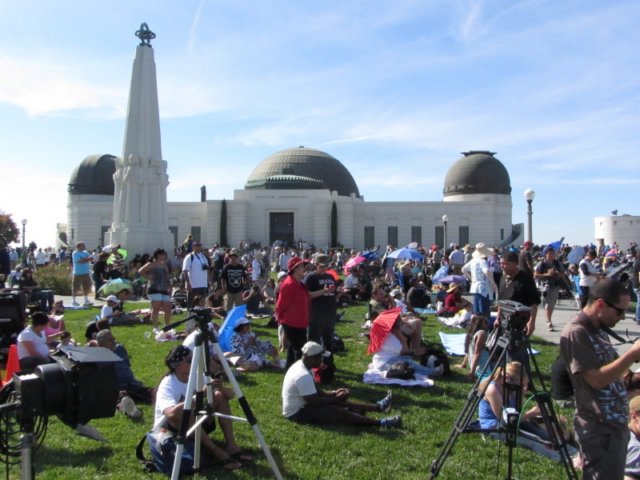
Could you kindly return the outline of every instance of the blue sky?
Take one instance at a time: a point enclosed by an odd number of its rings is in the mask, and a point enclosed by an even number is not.
[[[96,2],[0,0],[0,161],[4,171],[0,207],[17,221],[27,218],[27,238],[45,246],[54,243],[55,222],[66,222],[66,186],[73,168],[89,154],[121,154],[131,68],[137,41],[134,33],[144,21],[157,36],[153,43],[157,68],[164,159],[169,162],[169,201],[199,200],[199,187],[206,184],[209,198],[232,198],[258,163],[273,152],[300,145],[318,148],[338,158],[351,172],[366,200],[441,200],[445,172],[464,150],[492,150],[511,173],[514,223],[526,222],[525,188],[534,188],[534,241],[544,243],[564,237],[573,244],[593,241],[593,217],[607,215],[613,210],[637,216],[640,178],[635,157],[640,148],[640,28],[640,2],[631,1],[457,1],[453,0],[323,1],[108,1]]]

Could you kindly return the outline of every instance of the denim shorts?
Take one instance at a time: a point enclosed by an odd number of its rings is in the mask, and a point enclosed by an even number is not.
[[[170,295],[163,294],[159,293],[152,293],[154,294],[149,294],[147,295],[149,300],[151,301],[164,302],[169,302],[171,298]]]

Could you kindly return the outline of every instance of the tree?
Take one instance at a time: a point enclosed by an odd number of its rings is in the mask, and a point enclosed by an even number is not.
[[[10,243],[19,241],[20,230],[11,217],[11,214],[0,214],[0,248],[6,248]]]
[[[331,235],[330,244],[331,248],[335,248],[337,246],[338,230],[337,206],[334,200],[332,204],[331,215],[330,233]]]
[[[221,203],[220,224],[220,246],[228,246],[227,235],[227,208],[226,201],[224,198]]]

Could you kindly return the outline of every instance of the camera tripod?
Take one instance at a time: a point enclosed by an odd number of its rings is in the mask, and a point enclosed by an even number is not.
[[[528,373],[531,389],[542,416],[544,425],[551,439],[550,446],[559,453],[561,462],[569,480],[578,480],[567,445],[550,396],[546,389],[536,361],[531,352],[531,347],[524,333],[524,324],[517,327],[511,326],[511,322],[507,319],[506,328],[491,351],[489,358],[468,396],[465,404],[456,419],[452,430],[437,459],[432,462],[430,480],[436,479],[459,436],[463,433],[487,433],[498,434],[500,440],[504,439],[508,449],[508,460],[506,480],[513,480],[513,453],[519,435],[527,436],[518,427],[523,388],[522,381],[525,374],[521,373],[521,385],[511,385],[503,380],[504,420],[497,429],[482,429],[470,426],[472,419],[478,410],[478,406],[490,384],[482,381],[493,361],[495,367],[502,366],[506,375],[506,366],[509,359],[522,360],[522,367]],[[525,360],[530,360],[534,367],[536,376],[540,382],[541,391],[536,391]],[[516,393],[515,408],[507,408],[510,395]]]
[[[217,335],[209,330],[207,326],[212,317],[208,311],[196,308],[192,309],[193,315],[163,328],[165,332],[194,318],[196,323],[196,335],[182,416],[178,433],[176,437],[176,449],[171,479],[178,480],[185,440],[190,435],[194,434],[194,470],[200,468],[202,428],[199,428],[202,423],[214,416],[224,417],[234,421],[249,422],[276,478],[280,480],[283,478],[258,426],[257,421],[230,368],[217,340]],[[218,359],[231,385],[246,418],[222,414],[213,411],[213,389],[210,383],[212,378],[209,366],[210,356],[210,346]],[[194,418],[194,424],[188,429],[192,414]],[[207,404],[203,404],[205,391],[207,396]],[[195,411],[192,410],[195,398]]]

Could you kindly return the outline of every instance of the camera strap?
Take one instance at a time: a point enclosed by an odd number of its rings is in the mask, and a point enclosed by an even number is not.
[[[616,340],[620,342],[622,344],[633,343],[632,341],[628,340],[626,340],[622,337],[616,333],[610,328],[605,326],[600,326],[600,329],[605,332],[608,336],[612,337]]]

